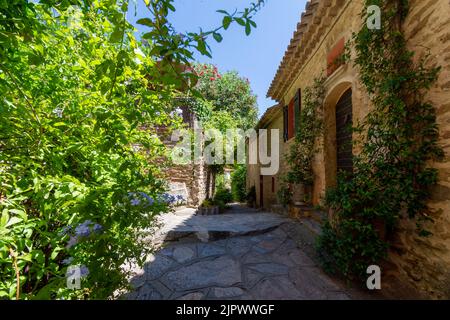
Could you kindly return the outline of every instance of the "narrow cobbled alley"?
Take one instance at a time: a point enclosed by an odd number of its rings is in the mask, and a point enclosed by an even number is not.
[[[152,300],[167,299],[185,299],[189,300],[212,299],[249,299],[254,300],[277,299],[351,299],[366,298],[365,294],[350,288],[324,273],[317,262],[308,251],[312,252],[312,241],[304,240],[314,235],[308,235],[306,228],[302,229],[299,223],[273,213],[261,212],[234,204],[225,214],[212,216],[197,216],[192,208],[163,216],[161,220],[163,225],[155,237],[158,241],[162,242],[161,249],[151,256],[143,269],[135,270],[135,274],[131,281],[134,290],[126,295],[126,299]],[[302,239],[297,238],[303,233]]]

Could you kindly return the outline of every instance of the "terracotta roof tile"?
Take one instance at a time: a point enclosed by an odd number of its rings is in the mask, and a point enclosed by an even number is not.
[[[301,20],[297,25],[297,29],[294,33],[286,51],[268,91],[267,96],[279,101],[281,100],[290,84],[295,78],[302,65],[313,51],[318,42],[323,35],[323,31],[331,24],[330,19],[336,17],[339,10],[343,8],[345,3],[352,0],[312,0],[306,3],[305,11],[301,15]]]

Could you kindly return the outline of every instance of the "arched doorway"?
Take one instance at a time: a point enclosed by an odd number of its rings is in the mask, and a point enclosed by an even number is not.
[[[348,89],[341,97],[337,103],[335,108],[336,124],[336,148],[337,172],[343,171],[351,174],[353,171],[353,163],[352,140],[352,126],[353,122],[352,119],[353,115],[352,108],[352,90]]]

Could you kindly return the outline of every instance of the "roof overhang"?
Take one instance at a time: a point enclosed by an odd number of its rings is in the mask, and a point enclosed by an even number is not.
[[[318,44],[332,24],[336,16],[338,16],[344,6],[352,0],[311,0],[306,3],[305,12],[302,13],[301,19],[286,51],[268,91],[267,96],[281,103],[281,101],[293,82],[297,77],[302,67],[313,53]]]
[[[255,128],[257,130],[266,128],[273,120],[282,110],[282,105],[278,104],[267,109],[257,124]]]

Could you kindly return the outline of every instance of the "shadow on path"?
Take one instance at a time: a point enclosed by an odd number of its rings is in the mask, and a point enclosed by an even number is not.
[[[289,235],[291,221],[275,214],[253,210],[234,204],[231,209],[223,215],[211,216],[196,216],[194,211],[187,209],[162,217],[165,224],[155,237],[157,242],[163,243],[163,247],[150,257],[143,268],[135,270],[135,275],[131,280],[133,290],[125,295],[126,299],[152,300],[169,299],[186,299],[190,300],[211,299],[240,299],[259,300],[272,299],[276,300],[293,299],[335,299],[368,298],[350,290],[346,286],[335,281],[323,272],[317,264],[298,245]]]

